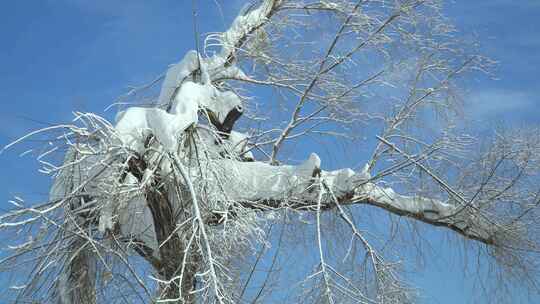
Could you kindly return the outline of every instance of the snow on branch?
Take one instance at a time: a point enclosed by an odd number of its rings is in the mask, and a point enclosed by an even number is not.
[[[237,95],[230,91],[222,92],[212,85],[213,81],[225,78],[246,78],[244,74],[234,63],[236,51],[246,40],[249,35],[267,22],[269,17],[274,13],[280,4],[281,0],[266,0],[258,8],[237,17],[227,31],[214,37],[221,47],[220,52],[210,57],[203,57],[195,51],[189,51],[179,63],[171,65],[166,74],[158,100],[158,104],[167,106],[168,110],[184,104],[194,110],[199,106],[209,111],[212,122],[219,130],[228,133],[232,130],[232,125],[242,111],[241,102]],[[193,93],[193,87],[187,88],[183,84],[189,81],[199,82],[200,87],[194,89],[200,94],[204,94],[207,98],[199,100],[199,104],[187,105],[188,101],[182,101],[183,97]],[[182,120],[184,124],[194,123],[193,119],[189,120],[176,119],[175,121]],[[152,113],[148,116],[165,116],[160,113]],[[200,75],[200,79],[196,79],[196,75]]]
[[[250,34],[266,23],[281,3],[281,0],[265,0],[259,7],[243,15],[238,16],[230,27],[225,33],[221,34],[219,40],[221,41],[222,47],[219,57],[226,60],[223,62],[229,65],[234,60],[235,52],[247,38],[249,34]]]
[[[395,192],[392,188],[382,187],[371,181],[371,177],[366,168],[360,172],[355,172],[348,168],[332,171],[320,171],[320,159],[314,152],[304,163],[298,166],[291,166],[287,165],[275,166],[260,162],[252,162],[246,163],[229,160],[222,161],[220,166],[226,173],[234,175],[234,179],[225,180],[223,187],[226,191],[226,196],[231,200],[244,202],[244,206],[250,206],[254,208],[291,208],[309,210],[313,210],[317,203],[317,192],[311,187],[318,179],[322,180],[327,187],[322,197],[323,209],[330,209],[335,207],[334,194],[340,204],[363,204],[379,207],[397,215],[410,217],[435,226],[446,227],[468,238],[476,240],[489,245],[495,245],[497,231],[502,228],[491,223],[480,211],[468,207],[443,202],[439,200],[426,197],[401,195]]]

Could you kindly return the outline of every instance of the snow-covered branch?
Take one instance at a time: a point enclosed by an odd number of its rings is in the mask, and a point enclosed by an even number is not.
[[[332,171],[320,171],[320,158],[316,154],[312,154],[305,162],[297,166],[282,165],[276,166],[260,162],[239,162],[231,160],[226,160],[216,163],[218,169],[235,178],[223,180],[223,188],[228,199],[240,202],[245,206],[262,209],[289,208],[315,211],[318,203],[317,199],[318,195],[311,185],[322,179],[329,189],[322,197],[322,209],[327,210],[335,207],[335,203],[332,197],[334,195],[341,205],[369,205],[384,209],[396,215],[409,217],[436,226],[445,227],[454,231],[465,237],[476,240],[489,245],[495,245],[498,230],[503,228],[495,226],[479,211],[469,207],[462,207],[457,203],[448,203],[428,197],[400,195],[391,188],[379,186],[372,181],[366,167],[362,172],[355,172],[349,168]],[[206,177],[206,182],[213,179]]]

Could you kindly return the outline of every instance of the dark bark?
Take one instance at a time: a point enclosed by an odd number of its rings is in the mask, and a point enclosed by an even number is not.
[[[156,254],[142,244],[135,249],[137,253],[150,262],[162,280],[169,281],[181,274],[184,255],[188,253],[181,282],[179,279],[171,281],[171,284],[164,284],[160,286],[159,295],[161,299],[179,299],[178,303],[195,303],[196,299],[194,294],[190,293],[194,290],[196,283],[196,279],[195,275],[198,269],[199,257],[198,253],[193,250],[186,250],[187,242],[179,237],[180,234],[189,235],[189,230],[179,232],[175,230],[180,219],[184,212],[180,212],[174,208],[168,197],[168,193],[169,189],[162,183],[159,177],[155,177],[150,187],[148,187],[146,194],[146,200],[153,218],[155,232],[157,241],[161,246],[158,254],[159,258],[155,258]],[[144,160],[133,156],[128,162],[128,171],[141,181],[143,173],[147,166]],[[185,202],[190,202],[187,198]]]
[[[79,303],[84,304],[92,304],[96,303],[95,275],[94,254],[86,240],[80,237],[75,237],[70,246],[71,251],[67,257],[71,259],[66,267],[68,274],[65,279],[66,289],[64,293],[58,296],[58,304],[65,304]]]
[[[225,118],[221,124],[215,113],[208,111],[210,122],[219,132],[222,136],[222,138],[228,138],[233,128],[235,123],[241,116],[243,112],[243,107],[237,106],[227,113]]]
[[[87,239],[83,237],[94,220],[94,212],[88,211],[78,215],[72,212],[92,202],[92,198],[86,194],[80,196],[76,196],[69,200],[69,210],[66,215],[66,219],[69,229],[66,230],[66,237],[69,238],[66,256],[67,264],[66,262],[64,272],[56,282],[56,293],[55,300],[60,304],[70,304],[74,303],[89,304],[95,304],[97,300],[96,295],[96,267],[95,252]],[[72,193],[74,188],[73,176],[77,173],[73,167],[70,178],[65,180],[66,186],[64,197],[66,197]],[[73,159],[77,159],[78,155],[74,154]],[[82,193],[87,192],[83,188]]]

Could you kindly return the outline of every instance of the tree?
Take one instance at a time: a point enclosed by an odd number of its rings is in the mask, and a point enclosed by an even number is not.
[[[28,134],[7,147],[33,136],[45,135],[52,141],[38,157],[44,172],[55,177],[48,202],[29,205],[17,198],[12,201],[13,208],[0,217],[0,229],[20,242],[1,263],[6,271],[25,272],[13,300],[67,303],[123,302],[232,303],[261,299],[269,289],[266,278],[256,292],[245,292],[257,278],[255,272],[263,248],[269,243],[280,246],[285,229],[303,230],[314,235],[310,255],[318,257],[312,273],[306,275],[301,301],[309,303],[413,303],[415,291],[404,280],[393,233],[376,236],[357,220],[374,207],[395,216],[437,227],[469,242],[482,260],[495,261],[502,279],[517,279],[534,290],[537,285],[538,161],[539,143],[536,131],[499,131],[480,144],[458,125],[460,104],[456,93],[464,74],[489,71],[491,60],[475,54],[454,37],[454,30],[442,15],[439,0],[360,1],[340,0],[329,1],[263,0],[245,8],[225,33],[212,34],[155,82],[134,89],[123,97],[129,99],[161,82],[159,95],[151,105],[133,106],[120,111],[114,124],[93,113],[77,113],[73,123],[53,126]],[[309,142],[315,135],[343,141],[352,147],[371,146],[362,169],[327,170],[315,152],[299,165],[289,159],[295,143],[317,151],[324,149]],[[264,99],[273,91],[282,103],[252,100],[250,92],[256,92]],[[63,157],[57,165],[51,160],[60,153]],[[29,261],[30,267],[12,267]]]

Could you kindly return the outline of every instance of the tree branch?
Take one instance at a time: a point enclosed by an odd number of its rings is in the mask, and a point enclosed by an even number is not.
[[[357,173],[350,169],[344,169],[333,171],[321,171],[319,176],[314,177],[320,165],[319,157],[314,154],[303,164],[296,166],[272,166],[266,163],[258,162],[247,163],[230,160],[223,160],[220,164],[223,171],[235,177],[224,181],[225,194],[229,199],[241,202],[242,206],[262,210],[285,208],[313,211],[317,211],[318,205],[317,194],[311,186],[320,178],[330,189],[323,194],[320,209],[325,210],[333,209],[336,205],[329,192],[333,193],[340,204],[345,205],[369,205],[384,209],[396,215],[412,218],[434,226],[445,227],[467,238],[481,242],[488,245],[498,245],[496,237],[503,227],[491,223],[480,210],[473,208],[465,208],[461,205],[446,203],[436,199],[418,196],[409,196],[398,194],[392,189],[379,186],[371,181],[371,176],[365,171]]]

